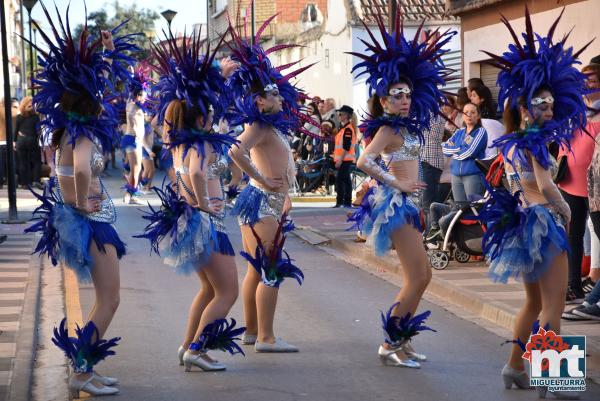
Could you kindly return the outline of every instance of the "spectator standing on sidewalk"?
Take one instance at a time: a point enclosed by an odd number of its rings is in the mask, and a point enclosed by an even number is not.
[[[20,106],[20,113],[17,117],[16,126],[16,141],[17,159],[19,184],[21,188],[26,188],[31,185],[41,189],[40,177],[41,167],[41,150],[39,144],[39,128],[40,118],[33,108],[32,97],[28,96],[23,99]]]
[[[439,188],[440,178],[444,168],[444,155],[442,151],[442,140],[444,133],[445,119],[440,116],[436,116],[431,119],[430,130],[424,133],[424,144],[420,150],[420,162],[423,179],[427,186],[422,192],[422,198],[421,205],[425,214],[426,227],[430,227],[429,216],[429,211],[430,205],[434,202],[443,202],[444,198]]]
[[[485,130],[482,126],[479,111],[476,105],[469,103],[464,106],[463,111],[466,127],[459,130],[446,142],[442,146],[444,155],[451,156],[452,189],[453,197],[455,202],[466,202],[471,200],[471,196],[482,195],[484,191],[483,176],[475,162],[476,159],[483,159],[487,145],[487,134]]]
[[[352,165],[355,161],[356,128],[352,123],[352,118],[354,111],[351,107],[344,105],[338,111],[338,116],[341,126],[335,140],[334,159],[337,172],[335,185],[337,197],[335,207],[352,207],[352,185],[350,173]]]
[[[591,110],[588,114],[588,122],[585,128],[589,135],[581,131],[576,132],[571,139],[571,151],[561,150],[558,158],[566,157],[566,172],[564,177],[558,184],[564,199],[569,205],[572,216],[568,229],[568,234],[570,250],[569,257],[569,286],[566,300],[567,304],[581,303],[584,299],[584,293],[581,280],[582,272],[581,268],[583,255],[583,239],[587,221],[589,205],[588,194],[588,184],[590,187],[596,210],[600,211],[599,205],[593,194],[599,190],[593,190],[597,183],[594,179],[599,179],[600,171],[595,178],[593,170],[600,167],[591,167],[594,151],[597,146],[595,140],[600,132],[600,119],[595,112]],[[600,84],[598,80],[600,76],[600,65],[591,65],[584,68],[583,72],[588,74],[587,83],[588,87],[593,89],[600,88]],[[600,109],[600,93],[596,92],[586,96],[587,104],[592,109]],[[600,232],[600,222],[595,223],[596,232]],[[588,177],[588,168],[591,173]]]
[[[464,128],[463,114],[462,110],[466,104],[470,102],[468,94],[468,89],[465,87],[458,89],[457,94],[456,103],[455,105],[458,112],[455,117],[454,122],[457,129]]]
[[[331,120],[334,122],[336,130],[340,129],[341,125],[336,108],[336,101],[332,98],[327,98],[324,102],[324,113],[321,113],[323,120]]]
[[[496,113],[493,98],[490,90],[487,86],[483,85],[479,85],[474,87],[471,91],[469,96],[471,103],[475,104],[479,108],[481,117],[483,119],[496,119]]]

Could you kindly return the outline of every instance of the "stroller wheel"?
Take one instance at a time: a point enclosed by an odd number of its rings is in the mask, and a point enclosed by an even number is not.
[[[462,250],[458,248],[455,248],[453,254],[453,258],[457,261],[461,263],[467,263],[470,259],[470,255]]]
[[[432,267],[437,270],[442,270],[446,268],[449,264],[449,258],[448,254],[442,251],[438,250],[432,250],[427,252],[431,263]]]

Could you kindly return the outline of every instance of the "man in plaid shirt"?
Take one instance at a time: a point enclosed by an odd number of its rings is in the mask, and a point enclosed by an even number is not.
[[[443,202],[444,199],[439,187],[440,179],[444,166],[444,157],[441,144],[444,132],[445,121],[443,117],[439,116],[435,116],[431,121],[431,126],[429,131],[424,132],[424,136],[425,142],[420,151],[420,160],[422,177],[423,181],[427,184],[427,188],[423,191],[421,205],[424,210],[427,229],[430,225],[429,218],[429,208],[432,202]]]

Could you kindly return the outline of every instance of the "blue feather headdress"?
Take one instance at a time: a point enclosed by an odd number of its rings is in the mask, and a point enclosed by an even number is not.
[[[273,126],[283,135],[287,135],[292,131],[298,131],[314,137],[309,131],[303,128],[303,123],[307,122],[320,128],[320,124],[302,112],[297,100],[307,97],[289,81],[315,64],[310,64],[283,75],[282,71],[299,64],[301,60],[280,66],[274,67],[269,59],[269,55],[285,49],[297,47],[299,45],[289,44],[280,44],[265,50],[260,44],[262,34],[277,14],[267,19],[259,29],[253,39],[253,45],[245,33],[244,38],[236,31],[230,19],[229,21],[232,40],[226,44],[231,50],[231,59],[240,63],[239,68],[227,79],[228,92],[229,112],[225,115],[231,126],[235,126],[255,123]],[[255,101],[258,94],[254,93],[252,89],[257,82],[263,88],[276,84],[280,95],[283,99],[283,107],[280,112],[273,114],[267,114],[260,112]]]
[[[395,19],[395,31],[388,33],[381,15],[375,15],[383,43],[379,42],[369,27],[362,21],[372,43],[359,39],[366,47],[366,53],[347,52],[363,60],[354,66],[352,72],[363,70],[356,76],[367,75],[366,83],[369,87],[369,95],[374,93],[381,97],[388,96],[389,87],[403,80],[408,80],[412,88],[410,113],[408,117],[383,117],[376,119],[370,115],[361,127],[365,129],[364,137],[372,137],[382,125],[391,125],[397,132],[403,127],[413,134],[422,136],[422,131],[429,128],[431,118],[440,112],[440,104],[446,103],[446,97],[440,88],[452,79],[449,75],[454,71],[444,66],[441,57],[450,50],[443,48],[457,32],[448,30],[440,33],[438,29],[428,35],[427,40],[419,42],[422,33],[423,23],[418,28],[413,39],[409,40],[404,37],[401,11],[399,7]]]
[[[152,83],[150,75],[151,69],[149,65],[144,62],[140,62],[135,68],[127,86],[130,98],[137,92],[142,91],[150,93],[151,89],[151,83]]]
[[[569,35],[565,35],[559,42],[554,43],[554,32],[564,12],[564,9],[548,30],[547,36],[543,37],[533,31],[531,19],[527,6],[525,12],[526,32],[522,33],[523,44],[506,17],[502,16],[501,20],[508,29],[514,41],[501,56],[484,51],[492,60],[487,62],[501,70],[498,75],[497,84],[500,88],[498,103],[503,104],[507,99],[511,108],[517,108],[519,100],[522,97],[531,113],[531,103],[533,95],[540,87],[548,87],[552,93],[554,99],[553,118],[559,125],[554,131],[551,139],[543,142],[557,141],[561,144],[566,144],[570,138],[574,129],[586,127],[586,107],[582,96],[591,91],[586,88],[585,75],[573,67],[581,62],[577,59],[593,40],[587,43],[581,50],[574,52],[572,47],[566,47],[565,43]]]
[[[91,320],[82,328],[76,326],[76,337],[69,337],[65,318],[61,322],[58,328],[55,327],[52,342],[63,351],[70,362],[75,373],[88,373],[92,372],[95,365],[107,357],[116,354],[111,348],[116,347],[120,337],[116,337],[109,340],[100,339],[98,328]]]
[[[236,138],[228,134],[211,133],[203,130],[191,129],[187,130],[170,130],[169,133],[170,138],[169,143],[165,145],[168,149],[172,149],[176,148],[180,145],[184,145],[183,158],[185,158],[189,149],[195,149],[203,164],[206,156],[204,144],[209,143],[212,147],[213,153],[227,157],[229,148],[239,142]]]
[[[118,122],[115,114],[105,110],[100,117],[79,115],[75,113],[65,113],[60,106],[63,95],[67,92],[88,97],[101,106],[105,105],[104,93],[114,91],[114,83],[118,78],[126,83],[130,76],[127,66],[133,65],[135,61],[129,54],[140,49],[132,43],[137,34],[116,36],[127,20],[112,30],[115,49],[111,51],[101,51],[101,38],[92,38],[87,28],[87,14],[83,31],[77,43],[71,32],[69,20],[69,6],[66,12],[66,27],[57,8],[59,33],[43,2],[40,2],[52,30],[54,39],[49,36],[34,22],[48,49],[46,49],[30,44],[38,50],[38,62],[41,70],[32,81],[39,89],[33,100],[36,110],[45,117],[41,123],[50,133],[63,128],[70,134],[69,143],[75,146],[77,138],[84,136],[91,140],[95,137],[99,139],[104,149],[110,149]],[[106,60],[111,58],[112,64]]]
[[[400,347],[422,331],[437,331],[425,325],[425,320],[431,315],[431,311],[426,311],[413,317],[410,312],[402,317],[396,316],[392,316],[392,312],[400,302],[396,302],[390,307],[386,314],[381,311],[382,326],[384,334],[385,342],[393,348]]]
[[[215,60],[215,52],[211,52],[209,43],[207,50],[203,53],[200,37],[200,33],[195,32],[189,37],[184,34],[182,38],[177,40],[170,30],[165,39],[158,44],[153,44],[153,51],[156,62],[151,66],[161,76],[153,88],[159,95],[158,116],[159,122],[163,123],[166,110],[170,103],[176,100],[185,101],[188,108],[197,107],[201,112],[203,116],[208,116],[210,107],[214,110],[216,119],[220,118],[223,108],[220,96],[224,91],[224,80],[221,74],[220,67]]]
[[[235,328],[236,320],[232,318],[230,323],[225,319],[218,319],[208,325],[204,328],[200,337],[199,342],[190,344],[189,350],[199,350],[203,351],[210,350],[219,350],[230,353],[231,355],[240,354],[245,355],[242,349],[234,340],[240,340],[239,336],[246,331],[246,327],[241,327]]]
[[[254,257],[243,251],[239,254],[246,259],[257,271],[261,275],[262,281],[266,286],[278,288],[285,278],[294,278],[301,285],[304,279],[304,275],[302,271],[292,263],[292,260],[287,252],[283,250],[286,237],[284,233],[288,231],[290,222],[287,220],[287,216],[285,213],[281,218],[278,228],[274,238],[272,248],[268,250],[266,249],[263,241],[251,225],[251,230],[257,241],[257,245]]]

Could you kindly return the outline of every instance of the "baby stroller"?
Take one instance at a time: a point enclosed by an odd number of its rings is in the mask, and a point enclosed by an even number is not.
[[[439,270],[443,270],[448,266],[451,259],[464,263],[468,262],[472,256],[482,256],[482,241],[484,233],[484,227],[477,221],[472,218],[477,215],[478,209],[483,205],[483,201],[479,201],[464,205],[454,212],[447,227],[440,227],[446,235],[429,240],[425,244],[430,262],[433,268]]]
[[[330,166],[331,164],[330,160],[324,156],[318,159],[309,161],[303,160],[297,162],[297,178],[301,194],[309,193],[319,188],[324,184],[329,195],[329,176],[332,170]]]
[[[477,201],[458,205],[458,210],[454,211],[452,216],[447,217],[440,224],[441,230],[445,235],[427,239],[425,243],[426,251],[433,269],[442,270],[449,265],[451,258],[461,263],[466,263],[474,256],[482,256],[482,242],[486,227],[474,218],[485,202],[486,198]],[[477,165],[484,174],[486,180],[491,187],[507,186],[506,178],[504,174],[502,155],[498,155],[495,159],[487,161],[477,161]]]

